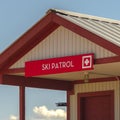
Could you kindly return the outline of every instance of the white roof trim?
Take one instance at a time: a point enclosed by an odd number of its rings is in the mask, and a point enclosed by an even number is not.
[[[94,16],[86,14],[76,13],[78,12],[73,12],[65,10],[53,9],[49,9],[56,12],[57,14],[57,12],[63,14],[65,14],[69,16],[69,15],[72,16],[84,18],[97,20],[105,22],[109,22],[115,24],[120,24],[120,21],[118,20],[111,19],[102,17]]]

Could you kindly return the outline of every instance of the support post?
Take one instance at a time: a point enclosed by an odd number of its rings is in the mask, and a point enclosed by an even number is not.
[[[70,120],[70,91],[67,91],[67,120]]]
[[[67,91],[67,120],[71,120],[71,119],[70,116],[71,118],[70,113],[70,96],[73,95],[74,95],[74,87],[71,91]]]
[[[20,120],[25,120],[25,86],[19,86],[19,114]]]

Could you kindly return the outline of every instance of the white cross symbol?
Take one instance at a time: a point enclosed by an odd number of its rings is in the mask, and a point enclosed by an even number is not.
[[[86,58],[85,62],[86,67],[88,65],[90,61],[87,59]]]

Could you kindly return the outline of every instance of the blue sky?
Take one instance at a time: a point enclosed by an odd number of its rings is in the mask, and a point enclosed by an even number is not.
[[[115,19],[120,20],[120,13],[119,15],[120,7],[120,1],[118,0],[0,0],[0,52],[1,52],[13,42],[18,38],[33,25],[43,16],[44,16],[46,11],[51,8],[63,9],[66,10],[93,15],[103,17]],[[56,109],[59,109],[55,106],[55,102],[64,101],[66,100],[66,93],[63,91],[53,91],[39,89],[35,89],[27,88],[26,91],[26,107],[27,105],[26,112],[26,120],[40,120],[40,114],[39,111],[41,110],[45,111],[45,110],[50,113],[50,109],[54,109],[54,113],[56,113]],[[1,85],[0,88],[0,119],[3,120],[17,120],[18,114],[18,87],[4,86]],[[43,119],[41,117],[41,120],[47,120],[49,120],[43,116]],[[63,119],[58,117],[55,120]],[[51,116],[52,120],[54,120],[52,117],[54,116]],[[64,111],[64,108],[60,108],[63,109]]]

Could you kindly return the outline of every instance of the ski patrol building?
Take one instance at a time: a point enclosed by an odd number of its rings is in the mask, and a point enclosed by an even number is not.
[[[67,120],[120,120],[120,21],[103,18],[89,15],[81,14],[73,12],[61,10],[54,9],[50,9],[43,18],[24,34],[2,53],[0,55],[0,84],[11,85],[19,86],[19,102],[20,120],[25,120],[25,87],[44,88],[48,89],[61,90],[67,91]]]

